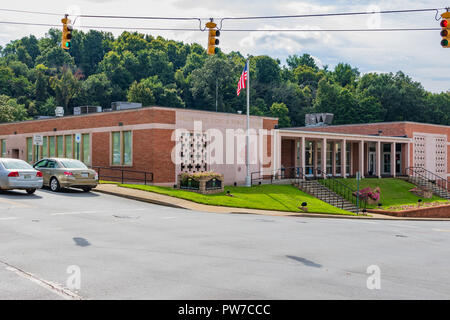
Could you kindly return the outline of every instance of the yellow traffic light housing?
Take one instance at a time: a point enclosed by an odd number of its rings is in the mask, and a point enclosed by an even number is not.
[[[440,25],[442,29],[440,34],[442,38],[441,45],[444,48],[450,48],[450,12],[446,12],[442,14],[441,15],[442,19]]]
[[[72,33],[73,29],[72,25],[71,24],[71,20],[67,18],[67,14],[61,21],[63,24],[62,36],[61,47],[66,50],[69,50],[71,46]]]
[[[208,38],[208,42],[207,53],[210,55],[218,54],[219,50],[216,46],[219,45],[219,39],[216,38],[220,36],[220,31],[216,29],[217,24],[211,21],[207,23],[206,22],[206,26],[209,30]]]

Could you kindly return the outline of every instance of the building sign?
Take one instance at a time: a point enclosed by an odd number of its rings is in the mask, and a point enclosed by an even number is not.
[[[42,146],[43,144],[43,137],[44,136],[35,134],[34,136],[33,134],[33,144],[37,146]]]

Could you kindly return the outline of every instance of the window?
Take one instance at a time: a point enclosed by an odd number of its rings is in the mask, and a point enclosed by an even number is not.
[[[32,163],[33,161],[33,142],[32,138],[28,138],[26,139],[27,145],[27,162]]]
[[[56,137],[52,136],[48,138],[49,140],[49,157],[55,157],[55,138]]]
[[[67,135],[63,138],[65,138],[65,157],[68,158],[73,158],[72,135]]]
[[[90,146],[90,135],[88,134],[83,134],[82,137],[82,147],[83,145],[82,152],[82,158],[84,163],[89,165],[91,163]]]
[[[36,168],[43,168],[47,167],[48,161],[49,160],[42,160],[36,164],[35,167]]]
[[[63,136],[57,136],[57,156],[61,158],[64,157],[64,145]]]
[[[62,160],[60,161],[61,165],[65,168],[72,169],[85,169],[87,168],[86,165],[81,162],[77,160]]]
[[[132,135],[131,131],[126,131],[122,132],[112,132],[112,165],[132,165]]]
[[[7,153],[6,146],[6,140],[2,139],[4,140],[0,140],[0,157],[1,157],[5,158]]]
[[[42,155],[43,159],[44,158],[48,157],[48,137],[43,137]]]
[[[123,132],[123,164],[126,165],[131,165],[132,163],[132,153],[131,148],[132,142],[131,135],[131,131],[125,131],[127,132]]]

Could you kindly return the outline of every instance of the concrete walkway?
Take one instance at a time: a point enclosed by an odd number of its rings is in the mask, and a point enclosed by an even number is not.
[[[145,191],[128,188],[120,187],[114,184],[99,184],[93,191],[104,193],[117,196],[140,201],[161,205],[197,211],[216,213],[239,214],[255,214],[273,216],[313,217],[324,218],[368,219],[389,220],[421,220],[450,221],[450,219],[422,218],[410,218],[396,217],[385,215],[371,213],[371,217],[361,215],[359,216],[350,216],[329,214],[311,213],[289,212],[253,209],[229,207],[206,205],[161,194]]]

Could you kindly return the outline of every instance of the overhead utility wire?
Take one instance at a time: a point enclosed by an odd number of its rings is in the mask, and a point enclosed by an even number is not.
[[[245,20],[268,19],[304,18],[311,17],[345,16],[358,15],[383,14],[403,13],[426,12],[444,10],[449,8],[425,8],[423,9],[413,9],[391,10],[374,11],[356,12],[330,13],[307,14],[293,15],[284,15],[262,16],[231,17],[217,18],[212,18],[219,20]],[[150,16],[132,16],[110,15],[99,15],[81,14],[79,15],[73,15],[78,17],[93,18],[120,19],[132,19],[137,20],[141,19],[146,20],[206,20],[211,18],[189,17],[172,17]],[[59,13],[55,13],[34,11],[0,8],[0,11],[4,11],[46,15],[56,15],[60,16],[66,14]]]
[[[381,29],[224,29],[223,32],[375,32],[404,31],[433,31],[442,30],[439,28],[385,28]],[[167,31],[202,31],[196,28],[168,28],[146,27],[133,27],[111,26],[91,26],[87,25],[85,26],[77,26],[77,28],[92,29],[106,29],[129,30],[144,30]],[[25,25],[35,26],[56,27],[60,27],[59,24],[29,23],[25,22],[5,21],[0,21],[0,24]]]
[[[225,17],[220,19],[220,25],[218,29],[222,30],[224,20],[252,20],[275,19],[302,18],[321,17],[349,16],[360,15],[386,14],[403,13],[431,12],[432,11],[439,12],[439,10],[447,10],[450,8],[427,8],[425,9],[415,9],[393,10],[374,11],[356,12],[330,13],[307,14],[295,15],[288,15],[266,16],[258,16],[236,17]]]

